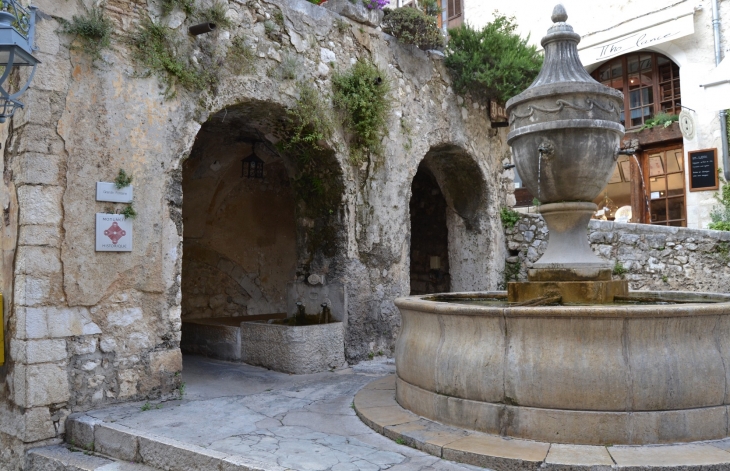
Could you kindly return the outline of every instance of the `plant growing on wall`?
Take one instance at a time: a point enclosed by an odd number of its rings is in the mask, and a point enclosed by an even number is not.
[[[445,63],[453,77],[453,85],[458,94],[468,92],[475,98],[483,100],[494,99],[504,103],[510,98],[518,94],[530,85],[541,69],[543,58],[534,46],[527,45],[528,38],[522,38],[515,33],[516,25],[514,19],[495,13],[495,19],[480,30],[465,25],[449,30],[450,39],[445,52]]]
[[[114,27],[114,23],[105,13],[103,6],[93,6],[89,8],[84,7],[86,11],[84,15],[79,16],[73,15],[71,22],[64,22],[62,28],[63,33],[74,35],[80,44],[72,46],[72,48],[83,51],[89,54],[93,61],[102,60],[101,53],[103,50],[111,47],[111,40]]]
[[[149,18],[144,18],[136,30],[130,35],[129,39],[134,58],[147,69],[146,75],[153,74],[166,86],[164,96],[169,99],[175,96],[176,92],[175,87],[179,85],[187,89],[203,89],[215,85],[216,81],[215,69],[204,69],[183,58],[177,51],[182,47],[175,38],[173,30]]]
[[[500,211],[500,218],[502,223],[505,228],[512,229],[519,221],[521,217],[520,213],[511,209],[506,207],[502,207]]]
[[[383,31],[393,36],[403,43],[414,45],[423,50],[436,49],[444,46],[444,38],[439,28],[435,17],[416,8],[405,7],[392,10],[387,10],[383,20],[382,27]]]
[[[121,189],[131,185],[133,180],[133,176],[126,173],[125,169],[120,169],[114,181],[116,189]]]
[[[710,213],[711,222],[708,226],[708,228],[713,230],[730,231],[730,185],[719,175],[722,169],[718,169],[718,178],[722,180],[723,185],[719,193],[714,196],[718,200],[719,204],[712,209]]]
[[[296,176],[293,180],[293,187],[298,200],[303,204],[298,205],[298,213],[314,221],[307,229],[307,248],[311,258],[319,251],[329,257],[335,254],[337,229],[337,212],[344,191],[341,181],[341,174],[332,150],[327,147],[326,141],[332,136],[333,126],[328,104],[317,89],[308,84],[299,83],[299,98],[294,106],[288,110],[280,133],[285,136],[277,145],[279,150],[294,158],[296,169]]]
[[[337,73],[333,76],[332,83],[334,91],[334,105],[345,113],[345,125],[354,133],[350,145],[350,153],[353,163],[359,163],[365,159],[366,155],[371,153],[378,154],[382,151],[381,140],[385,133],[390,104],[387,96],[390,90],[390,84],[386,75],[375,65],[369,61],[361,59],[350,69],[343,73]]]
[[[163,14],[167,15],[173,11],[177,7],[187,14],[193,14],[195,10],[194,7],[194,0],[161,0]]]

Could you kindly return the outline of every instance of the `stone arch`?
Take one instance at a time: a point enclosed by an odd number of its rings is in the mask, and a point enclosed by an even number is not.
[[[440,288],[455,291],[483,289],[487,282],[485,265],[487,253],[484,249],[488,244],[489,226],[487,219],[487,184],[480,164],[464,149],[454,144],[441,144],[431,147],[422,160],[412,180],[410,204],[411,240],[411,293],[418,294],[436,291]],[[434,253],[422,253],[426,249]]]
[[[341,222],[344,188],[341,169],[333,150],[325,146],[316,156],[316,164],[304,163],[281,145],[286,135],[286,108],[281,104],[264,100],[250,100],[221,109],[210,116],[197,132],[190,154],[181,166],[183,256],[182,261],[182,318],[191,318],[278,314],[287,313],[289,309],[288,296],[290,283],[305,280],[311,273],[323,274],[336,268],[346,232]],[[250,177],[244,171],[243,159],[252,155],[263,161],[263,178]],[[229,292],[210,294],[217,287]]]

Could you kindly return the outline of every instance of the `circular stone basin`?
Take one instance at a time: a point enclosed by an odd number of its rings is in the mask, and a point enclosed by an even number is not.
[[[636,301],[604,305],[567,305],[532,307],[509,306],[504,291],[475,293],[460,293],[406,297],[395,300],[402,314],[402,329],[396,343],[396,399],[401,406],[427,418],[446,424],[489,433],[555,443],[592,444],[641,444],[687,442],[728,437],[730,391],[730,295],[681,292],[631,292]]]

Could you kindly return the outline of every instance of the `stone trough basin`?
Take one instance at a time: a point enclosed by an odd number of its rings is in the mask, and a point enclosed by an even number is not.
[[[631,292],[628,297],[660,298],[666,302],[659,304],[566,305],[533,307],[507,307],[505,291],[416,296],[395,300],[402,313],[402,329],[396,344],[396,399],[401,406],[420,415],[442,423],[493,434],[557,443],[609,445],[687,442],[728,437],[728,409],[730,401],[730,295],[677,292]]]

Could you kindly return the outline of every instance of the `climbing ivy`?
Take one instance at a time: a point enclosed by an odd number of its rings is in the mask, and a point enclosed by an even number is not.
[[[354,64],[352,68],[345,72],[334,74],[332,81],[335,106],[344,112],[344,124],[352,131],[353,137],[350,143],[350,154],[352,162],[356,164],[363,162],[369,154],[380,154],[382,150],[381,140],[385,133],[387,125],[387,117],[390,111],[390,103],[388,99],[390,88],[390,83],[387,77],[376,65],[369,61],[361,59]]]
[[[534,46],[527,45],[528,38],[522,38],[515,33],[516,26],[514,19],[496,13],[494,20],[478,31],[467,24],[449,30],[450,39],[445,52],[445,63],[452,75],[454,89],[459,93],[469,92],[475,98],[484,100],[495,99],[501,102],[505,102],[525,89],[531,84],[541,69],[543,58]]]
[[[332,257],[336,252],[337,214],[344,189],[341,179],[341,173],[332,149],[327,146],[327,141],[332,137],[333,125],[328,104],[319,91],[309,84],[301,83],[298,86],[299,98],[293,107],[288,110],[280,133],[285,137],[278,143],[279,150],[293,158],[296,169],[296,176],[293,180],[293,188],[299,202],[298,213],[314,222],[307,228],[306,242],[310,258],[319,252]]]

